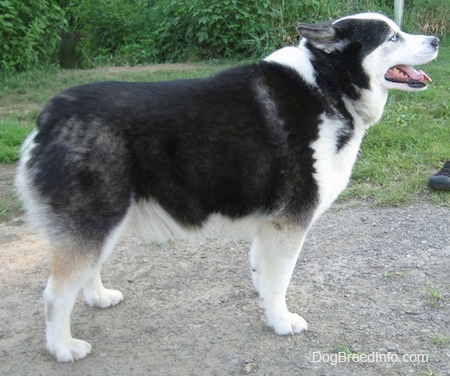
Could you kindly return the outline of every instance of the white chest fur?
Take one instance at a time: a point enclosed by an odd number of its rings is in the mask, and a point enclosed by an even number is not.
[[[319,204],[314,214],[313,220],[317,219],[333,202],[347,185],[350,178],[353,166],[356,160],[361,142],[365,132],[365,129],[356,129],[354,135],[348,143],[338,151],[336,147],[339,134],[341,128],[339,122],[327,118],[323,116],[322,121],[319,127],[319,138],[310,145],[314,151],[313,157],[316,160],[314,164],[315,172],[314,176],[318,184]]]

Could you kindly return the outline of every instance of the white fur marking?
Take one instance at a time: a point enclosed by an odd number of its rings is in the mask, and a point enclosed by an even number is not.
[[[298,72],[301,77],[309,84],[313,86],[316,86],[315,70],[311,62],[312,58],[311,53],[304,45],[307,41],[303,38],[298,47],[291,46],[282,48],[276,51],[264,59],[266,61],[280,64],[290,68]]]
[[[391,29],[395,30],[399,30],[399,28],[397,24],[393,21],[385,16],[379,13],[373,12],[365,12],[367,13],[362,13],[354,15],[346,16],[338,19],[333,22],[332,25],[334,25],[340,22],[348,19],[365,20],[376,20],[383,21],[387,23]]]
[[[339,127],[339,122],[335,119],[330,119],[323,115],[319,127],[319,138],[310,145],[314,150],[313,156],[315,160],[314,167],[316,171],[314,176],[319,188],[319,204],[314,214],[315,221],[333,202],[347,185],[350,178],[352,169],[358,153],[360,144],[365,132],[365,128],[356,127],[354,131],[355,133],[348,143],[338,151],[336,149],[336,141],[338,137]]]

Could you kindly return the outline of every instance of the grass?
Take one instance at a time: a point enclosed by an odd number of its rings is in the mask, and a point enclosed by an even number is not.
[[[28,134],[33,128],[33,124],[17,124],[16,119],[7,119],[0,121],[0,144],[1,162],[5,162],[7,163],[16,161],[17,159],[18,152],[23,141]]]
[[[443,347],[448,346],[450,343],[450,337],[446,336],[441,333],[437,333],[435,334],[429,338],[430,342],[434,344],[435,345]]]
[[[342,353],[343,353],[346,355],[358,354],[348,345],[346,344],[339,344],[331,349],[331,353],[337,354]]]
[[[437,374],[429,368],[427,368],[427,369],[420,372],[419,375],[424,376],[437,376]]]
[[[448,76],[450,76],[450,40],[444,37],[439,58],[426,66],[425,70],[435,81],[427,91],[415,93],[392,92],[382,121],[368,132],[362,146],[362,154],[356,163],[351,183],[342,196],[342,201],[354,198],[367,200],[379,205],[398,205],[416,200],[424,197],[434,203],[450,206],[450,193],[443,191],[432,191],[427,188],[427,179],[442,167],[443,162],[450,157],[450,130],[449,121],[450,109],[448,99],[450,95]],[[70,86],[94,81],[113,80],[138,80],[152,81],[207,76],[229,65],[229,63],[215,62],[171,66],[161,69],[149,67],[122,68],[114,67],[85,70],[62,70],[54,68],[38,69],[10,76],[0,73],[0,162],[9,163],[16,161],[21,143],[32,127],[41,106],[54,94]]]
[[[406,273],[390,270],[383,272],[383,277],[385,280],[396,279],[401,277]]]
[[[428,285],[425,285],[425,288],[428,292],[428,305],[434,308],[438,305],[442,298],[442,296],[441,292],[438,288],[432,287]]]

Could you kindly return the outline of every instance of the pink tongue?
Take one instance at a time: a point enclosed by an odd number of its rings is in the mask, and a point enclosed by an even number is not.
[[[398,68],[399,69],[405,73],[412,79],[421,82],[431,82],[431,80],[429,76],[424,72],[422,70],[418,71],[413,68],[413,67],[406,65],[399,65]]]

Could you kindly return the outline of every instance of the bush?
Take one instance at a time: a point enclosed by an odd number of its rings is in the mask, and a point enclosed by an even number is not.
[[[381,11],[393,15],[392,0],[361,0],[357,1],[319,0],[252,0],[162,0],[151,2],[143,0],[78,0],[79,6],[74,11],[83,36],[80,44],[80,48],[88,61],[98,63],[100,55],[108,63],[131,64],[157,62],[169,62],[218,58],[235,59],[245,59],[263,56],[284,45],[296,43],[299,37],[295,27],[300,20],[314,22],[368,9]]]
[[[60,32],[65,29],[67,24],[61,9],[55,1],[51,0],[42,0],[38,1],[28,0],[1,0],[0,5],[0,69],[8,71],[23,70],[27,69],[39,63],[54,61],[57,53],[58,45],[60,38]]]
[[[282,46],[297,43],[298,35],[295,25],[300,21],[317,22],[363,11],[379,11],[393,18],[394,8],[393,0],[162,0],[0,0],[0,70],[23,70],[42,62],[57,62],[58,43],[62,34],[72,47],[75,43],[77,50],[82,56],[82,62],[85,67],[109,64],[131,65],[150,63],[203,60],[216,58],[237,59],[259,58]],[[444,35],[449,33],[450,5],[447,0],[410,0],[405,7],[404,25],[408,31]]]
[[[150,35],[152,24],[149,19],[151,12],[150,6],[151,2],[143,0],[71,0],[66,9],[70,24],[70,32],[80,36],[77,48],[83,57],[84,65],[96,65],[109,61],[115,56],[120,55],[120,50],[126,46],[135,44],[143,35]]]
[[[263,46],[276,44],[279,33],[273,31],[273,27],[279,17],[279,13],[270,0],[241,1],[235,0],[223,0],[219,1],[203,0],[177,0],[161,3],[154,9],[162,21],[148,39],[149,47],[153,49],[154,56],[159,60],[172,61],[192,57],[200,59],[219,58],[239,58],[248,57],[255,53],[255,46]]]

